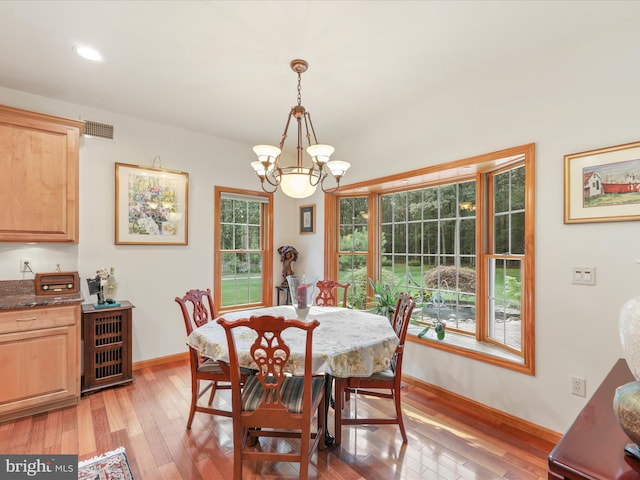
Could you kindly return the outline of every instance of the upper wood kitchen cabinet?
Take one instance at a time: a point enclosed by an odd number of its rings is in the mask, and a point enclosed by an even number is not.
[[[79,193],[79,142],[84,130],[84,122],[17,109],[0,105],[0,210],[0,242],[57,242],[78,243]]]

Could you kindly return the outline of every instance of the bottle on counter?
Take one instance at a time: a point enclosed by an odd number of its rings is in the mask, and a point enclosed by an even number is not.
[[[116,303],[116,296],[118,285],[114,273],[114,267],[110,267],[110,272],[107,278],[106,283],[103,288],[104,292],[105,301],[111,304]]]

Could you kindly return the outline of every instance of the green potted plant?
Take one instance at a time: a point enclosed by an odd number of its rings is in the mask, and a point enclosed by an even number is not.
[[[369,311],[378,314],[383,315],[388,317],[391,322],[398,301],[399,291],[399,285],[393,285],[383,284],[380,282],[375,282],[370,278],[368,278],[369,283],[373,292],[373,303]]]

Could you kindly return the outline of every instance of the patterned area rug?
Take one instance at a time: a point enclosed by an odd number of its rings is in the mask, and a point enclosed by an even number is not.
[[[79,462],[78,469],[78,480],[133,480],[133,477],[124,448],[121,447],[115,450],[93,458]]]

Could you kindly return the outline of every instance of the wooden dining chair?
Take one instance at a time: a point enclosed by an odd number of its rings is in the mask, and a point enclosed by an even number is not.
[[[339,302],[339,298],[338,289],[342,289],[342,307],[347,307],[347,291],[350,286],[350,283],[342,284],[332,280],[319,280],[316,285],[318,286],[319,292],[315,299],[316,306],[337,306]]]
[[[320,445],[324,446],[325,417],[324,412],[325,376],[313,376],[312,365],[312,343],[313,331],[320,323],[316,320],[305,322],[294,320],[285,320],[282,316],[258,315],[229,322],[222,317],[217,321],[225,329],[228,344],[232,390],[233,431],[234,447],[234,480],[241,480],[244,460],[280,462],[300,462],[299,479],[307,479],[310,458]],[[239,381],[241,373],[233,332],[237,327],[247,327],[255,332],[257,337],[250,350],[251,359],[257,367],[257,372],[248,378],[241,390]],[[285,373],[285,366],[292,353],[282,337],[283,331],[301,329],[306,335],[304,358],[294,359],[304,364],[304,376],[292,376]],[[260,437],[291,438],[301,439],[298,450],[297,443],[278,448],[278,442],[252,447],[251,439]],[[313,417],[317,417],[317,428],[312,432]]]
[[[192,394],[190,411],[186,429],[191,428],[195,412],[200,412],[231,417],[231,411],[212,407],[215,394],[217,390],[231,388],[231,380],[229,368],[227,364],[201,356],[197,349],[190,346],[189,351],[191,378],[191,388]],[[181,310],[186,328],[187,336],[196,328],[207,323],[215,318],[213,303],[210,289],[204,290],[193,289],[186,292],[184,296],[174,298]],[[199,398],[211,390],[207,406],[199,405]],[[200,387],[200,381],[206,382],[205,387]]]
[[[399,339],[399,344],[389,366],[384,371],[365,377],[335,378],[335,390],[336,394],[334,418],[335,422],[335,444],[339,445],[341,441],[341,431],[343,425],[398,424],[404,443],[408,442],[403,419],[401,401],[401,383],[403,352],[409,323],[415,305],[410,294],[401,293],[396,307],[392,325]],[[357,408],[349,409],[349,414],[353,409],[353,416],[344,416],[345,400],[350,393],[384,398],[394,400],[396,413],[395,417],[375,418],[357,418]]]

